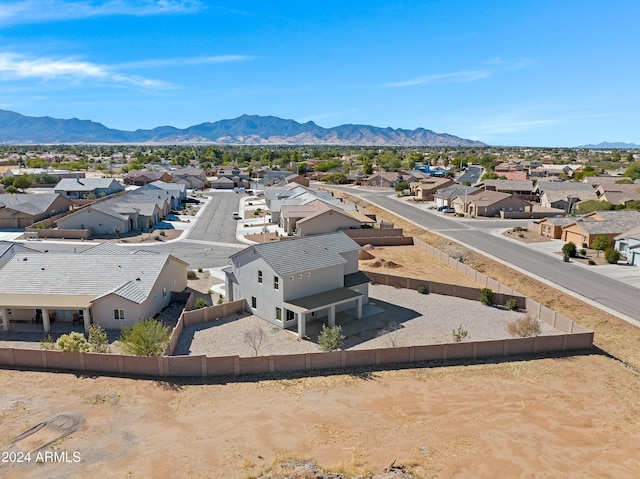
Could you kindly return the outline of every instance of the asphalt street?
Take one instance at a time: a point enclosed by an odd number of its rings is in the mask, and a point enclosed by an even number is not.
[[[426,229],[447,237],[478,251],[489,255],[528,274],[539,278],[631,318],[640,321],[640,297],[638,288],[569,263],[563,262],[560,256],[556,258],[492,234],[493,229],[517,226],[525,226],[527,221],[497,220],[467,219],[450,218],[443,214],[424,211],[390,197],[388,192],[363,191],[350,188],[340,188],[354,195],[361,196],[370,202],[410,220]]]

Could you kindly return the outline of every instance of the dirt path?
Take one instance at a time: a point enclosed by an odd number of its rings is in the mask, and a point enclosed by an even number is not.
[[[358,375],[324,376],[274,381],[266,380],[224,384],[192,384],[0,370],[0,443],[3,449],[14,437],[59,412],[72,409],[85,417],[85,423],[76,431],[54,445],[57,450],[80,454],[80,463],[0,464],[0,476],[15,478],[65,478],[69,477],[132,478],[243,478],[258,475],[276,462],[289,458],[314,459],[320,467],[350,473],[379,472],[394,459],[421,477],[492,478],[496,477],[613,478],[634,477],[640,469],[640,455],[637,450],[640,435],[640,377],[605,356],[590,356],[381,372]]]

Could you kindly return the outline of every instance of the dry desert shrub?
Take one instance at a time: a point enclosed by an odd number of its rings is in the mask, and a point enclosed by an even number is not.
[[[531,314],[528,313],[512,322],[508,323],[507,327],[509,334],[513,336],[524,337],[538,336],[541,332],[541,328],[538,319],[534,318]]]

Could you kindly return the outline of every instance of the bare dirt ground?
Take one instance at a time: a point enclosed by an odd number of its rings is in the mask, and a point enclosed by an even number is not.
[[[84,416],[84,425],[53,445],[57,452],[79,453],[79,463],[52,463],[0,464],[0,476],[8,478],[221,478],[226,479],[255,477],[287,459],[313,459],[320,467],[350,475],[380,472],[394,459],[419,477],[493,478],[497,477],[610,478],[636,478],[640,463],[637,445],[640,440],[640,377],[606,355],[518,360],[496,364],[453,365],[433,368],[378,371],[273,380],[258,377],[244,382],[202,384],[5,370],[0,371],[0,443],[3,449],[12,439],[38,423],[64,411],[73,410]]]

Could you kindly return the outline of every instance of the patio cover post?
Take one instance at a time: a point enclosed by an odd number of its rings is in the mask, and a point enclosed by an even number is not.
[[[331,305],[329,308],[328,324],[330,328],[336,327],[335,326],[335,305]]]
[[[44,332],[49,332],[50,330],[50,320],[49,316],[48,311],[46,308],[42,308],[42,316]]]
[[[298,334],[299,338],[304,338],[306,334],[306,318],[304,313],[302,312],[298,312],[294,314],[298,315],[297,316],[298,322]]]
[[[362,296],[356,299],[355,316],[356,319],[361,319],[362,315]]]
[[[90,323],[90,311],[88,308],[84,308],[86,309],[83,309],[83,317],[85,333],[89,333]]]
[[[7,314],[7,310],[5,307],[1,307],[3,308],[0,308],[0,313],[2,316],[2,322],[4,332],[9,330],[9,319]]]

